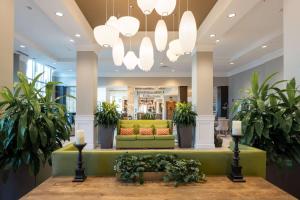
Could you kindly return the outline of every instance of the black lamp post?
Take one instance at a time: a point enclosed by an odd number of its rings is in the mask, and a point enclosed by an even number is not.
[[[86,143],[82,144],[78,144],[74,143],[74,145],[78,150],[78,154],[77,169],[75,171],[75,176],[73,180],[73,182],[81,182],[85,181],[86,177],[85,173],[85,169],[82,167],[83,163],[82,158],[82,150],[86,145]]]

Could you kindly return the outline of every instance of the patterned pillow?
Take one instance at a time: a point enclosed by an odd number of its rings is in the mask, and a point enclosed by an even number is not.
[[[157,128],[156,131],[156,135],[169,135],[170,133],[170,132],[169,128]]]
[[[133,135],[134,133],[134,129],[132,128],[121,128],[120,131],[120,135]]]
[[[142,135],[153,135],[153,129],[151,128],[140,128],[139,130],[139,134]]]

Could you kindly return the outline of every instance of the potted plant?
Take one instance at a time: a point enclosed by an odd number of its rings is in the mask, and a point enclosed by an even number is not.
[[[189,148],[193,147],[194,143],[194,131],[196,123],[196,119],[197,113],[192,110],[192,104],[190,103],[177,103],[176,106],[173,117],[173,120],[177,127],[177,130],[179,145],[180,148]]]
[[[120,120],[120,115],[117,110],[117,106],[114,102],[112,103],[103,102],[97,109],[96,113],[95,114],[96,122],[96,126],[99,126],[99,142],[101,146],[101,148],[112,148],[113,146],[113,139],[114,131],[118,122],[119,118]]]
[[[1,95],[0,108],[1,112],[0,121],[0,169],[7,182],[12,183],[11,177],[15,177],[15,182],[20,183],[20,177],[15,176],[20,171],[22,171],[22,180],[26,185],[21,187],[22,192],[18,191],[19,183],[13,188],[17,191],[5,191],[6,185],[2,185],[0,193],[9,199],[19,198],[22,195],[32,189],[27,185],[35,185],[27,182],[30,178],[29,173],[24,177],[25,170],[29,171],[31,175],[37,176],[47,162],[51,165],[51,153],[62,146],[61,141],[69,140],[69,136],[71,131],[71,127],[67,119],[65,106],[57,103],[53,98],[54,88],[57,82],[50,82],[45,85],[45,93],[42,93],[42,89],[38,89],[34,86],[42,74],[40,74],[30,82],[23,73],[19,72],[18,75],[19,82],[15,83],[13,91],[4,87],[0,94]],[[10,172],[14,172],[11,176],[7,177]]]
[[[273,83],[271,79],[276,75],[273,74],[268,77],[260,85],[258,73],[253,73],[251,80],[251,87],[246,97],[238,101],[236,101],[232,109],[235,119],[242,121],[242,130],[244,135],[242,139],[242,143],[265,150],[267,153],[267,179],[287,190],[299,198],[300,198],[299,190],[289,190],[289,184],[294,182],[295,185],[299,181],[300,147],[300,94],[297,89],[295,79],[287,81],[284,80]],[[281,175],[287,176],[295,167],[298,168],[298,172],[288,178]],[[285,87],[283,86],[279,86],[280,83],[286,83]],[[277,173],[272,169],[277,168]],[[281,180],[275,180],[275,176]],[[289,182],[284,182],[283,180],[289,180]],[[274,172],[269,173],[270,169]]]

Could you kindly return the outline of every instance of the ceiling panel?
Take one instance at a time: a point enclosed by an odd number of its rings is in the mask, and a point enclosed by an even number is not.
[[[92,28],[96,26],[104,24],[106,21],[106,1],[107,1],[107,15],[108,17],[113,15],[118,16],[124,16],[128,15],[128,5],[132,5],[131,15],[139,19],[140,23],[140,31],[145,31],[145,17],[142,12],[137,5],[137,1],[136,0],[75,0],[88,21]],[[174,29],[173,28],[173,14],[163,18],[166,22],[169,31],[170,30],[178,30],[178,24],[179,19],[178,16],[181,16],[184,11],[187,10],[187,6],[193,13],[196,19],[198,28],[202,22],[215,4],[217,0],[177,0],[177,6],[174,12]],[[154,10],[147,18],[147,30],[154,31],[157,21],[161,18]],[[179,6],[181,15],[179,15]]]

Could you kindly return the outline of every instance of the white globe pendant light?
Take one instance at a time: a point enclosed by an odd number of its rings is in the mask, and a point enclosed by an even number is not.
[[[116,29],[117,31],[119,29],[119,25],[117,17],[113,16],[112,16],[107,20],[106,25],[110,26]]]
[[[135,68],[138,63],[138,59],[133,51],[128,51],[123,60],[124,65],[125,65],[128,70],[132,70],[135,69]]]
[[[166,53],[166,54],[168,58],[171,62],[176,62],[178,58],[179,57],[174,54],[173,53],[169,48]]]
[[[139,7],[145,15],[147,15],[151,14],[156,5],[157,0],[137,0],[137,3]]]
[[[112,47],[115,43],[119,37],[119,32],[114,28],[110,26],[106,25],[102,25],[95,27],[93,33],[94,31],[94,36],[98,44],[104,47]]]
[[[139,67],[143,70],[145,71],[149,71],[152,67],[154,63],[154,59],[153,46],[151,41],[149,37],[145,36],[147,37],[144,37],[141,43],[139,53],[139,57],[140,63]]]
[[[118,19],[119,30],[123,35],[127,37],[131,37],[135,35],[138,32],[140,24],[139,20],[137,18],[130,16],[123,16]]]
[[[124,46],[123,42],[121,38],[118,38],[117,42],[114,45],[112,50],[113,60],[114,64],[118,66],[121,66],[123,62],[124,54]]]
[[[155,30],[155,43],[157,50],[161,52],[165,50],[168,40],[168,32],[167,27],[165,21],[161,19],[161,20],[158,21]]]
[[[155,9],[158,14],[162,16],[167,16],[171,14],[174,10],[176,6],[176,0],[158,0],[156,4]]]
[[[185,54],[190,54],[193,50],[195,46],[197,37],[197,28],[196,21],[192,12],[190,11],[186,11],[184,12],[179,25],[179,39],[181,46],[182,49]]]
[[[176,40],[172,40],[169,44],[169,48],[173,53],[174,55],[179,56],[183,55],[184,53],[182,49],[181,44],[179,40],[180,39],[174,39]]]

